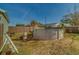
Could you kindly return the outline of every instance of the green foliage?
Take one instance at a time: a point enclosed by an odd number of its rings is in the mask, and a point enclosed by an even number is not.
[[[31,21],[31,25],[33,25],[37,24],[37,21],[33,20]]]
[[[24,26],[24,24],[16,24],[16,26]]]
[[[65,15],[61,21],[61,23],[73,25],[79,25],[79,12],[75,12],[77,13],[72,13]]]
[[[34,25],[32,26],[37,25],[43,25],[43,24],[35,20],[33,20],[31,21],[31,25]]]

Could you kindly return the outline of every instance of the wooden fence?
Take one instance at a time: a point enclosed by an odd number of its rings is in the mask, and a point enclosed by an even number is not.
[[[68,33],[79,33],[79,27],[65,27],[65,32]]]

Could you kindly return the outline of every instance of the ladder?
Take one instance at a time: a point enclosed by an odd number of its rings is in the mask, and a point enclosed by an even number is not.
[[[5,34],[5,38],[3,39],[5,39],[3,44],[0,50],[1,53],[2,51],[3,50],[5,45],[8,44],[12,51],[12,52],[16,52],[18,54],[19,53],[16,47],[9,36],[7,35],[9,34]]]

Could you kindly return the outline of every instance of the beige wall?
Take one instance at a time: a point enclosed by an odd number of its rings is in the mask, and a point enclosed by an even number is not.
[[[59,29],[42,29],[38,30],[35,30],[33,33],[33,38],[36,39],[46,39],[44,40],[48,39],[50,40],[51,39],[62,39],[63,37],[63,31]]]
[[[5,39],[4,40],[5,36],[4,34],[8,32],[8,23],[6,19],[3,14],[0,13],[0,18],[1,16],[0,23],[1,24],[3,25],[3,29],[2,32],[3,30],[2,34],[3,32],[2,39],[0,39],[0,41],[2,41],[3,42]],[[1,43],[1,44],[2,44],[3,43]]]
[[[3,32],[5,33],[8,32],[8,23],[6,19],[7,18],[3,18],[5,17],[1,14],[0,13],[0,17],[2,17],[0,21],[0,24],[3,24],[3,28],[4,28]]]

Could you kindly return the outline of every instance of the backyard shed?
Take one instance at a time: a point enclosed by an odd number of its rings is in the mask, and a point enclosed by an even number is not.
[[[4,49],[5,45],[8,45],[10,47],[5,47],[8,48],[7,50],[5,48],[6,52],[7,52],[8,49],[11,49],[13,53],[14,52],[18,53],[18,51],[16,47],[11,40],[11,39],[8,34],[8,25],[9,23],[8,18],[5,11],[1,9],[0,10],[0,55]],[[11,50],[9,50],[9,51],[10,51]]]
[[[5,36],[3,34],[8,32],[8,19],[5,11],[1,9],[0,10],[0,48],[2,44]]]
[[[47,40],[52,39],[63,39],[64,36],[63,35],[64,33],[62,28],[58,27],[52,27],[54,28],[44,29],[40,29],[34,30],[33,35],[33,39],[46,39],[44,40],[49,39]]]

